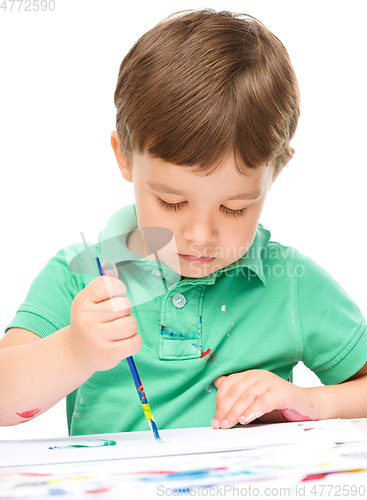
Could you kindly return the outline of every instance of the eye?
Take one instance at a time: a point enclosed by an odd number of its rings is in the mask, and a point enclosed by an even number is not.
[[[158,203],[162,209],[170,211],[176,211],[180,210],[183,206],[184,202],[177,203],[173,204],[166,202],[163,200],[159,198],[157,198]],[[227,215],[235,217],[240,217],[246,215],[247,211],[247,209],[245,208],[237,210],[233,210],[223,206],[220,206],[221,210],[227,217]]]
[[[246,215],[247,211],[247,209],[245,208],[237,210],[228,209],[227,207],[221,206],[222,213],[223,211],[225,215],[229,215],[235,217],[240,217]]]
[[[172,211],[178,211],[184,204],[183,202],[174,204],[168,203],[163,200],[159,198],[157,199],[158,203],[162,209]]]

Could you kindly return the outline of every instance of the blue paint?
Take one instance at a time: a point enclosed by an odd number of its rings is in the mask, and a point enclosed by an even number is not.
[[[202,346],[194,343],[192,343],[193,346],[200,350],[202,349]]]
[[[192,332],[187,333],[170,331],[168,329],[166,326],[162,325],[161,328],[161,335],[164,336],[168,336],[172,338],[194,339],[196,339],[197,338],[196,333],[190,333]]]
[[[158,430],[156,424],[154,420],[151,420],[150,422],[153,433],[156,441],[160,443],[165,443],[164,439],[161,438],[158,432]]]
[[[49,495],[63,495],[68,493],[64,490],[60,488],[52,488],[48,490]]]
[[[147,477],[140,477],[139,480],[146,482],[158,482],[172,480],[183,479],[187,479],[187,480],[192,478],[213,480],[214,478],[218,479],[226,478],[230,476],[239,476],[243,475],[247,477],[252,476],[256,476],[253,471],[243,470],[239,470],[231,471],[226,467],[221,468],[215,468],[192,470],[176,472],[166,473],[168,474],[158,474],[153,476]],[[185,486],[181,488],[185,491]],[[201,488],[205,487],[201,485]]]

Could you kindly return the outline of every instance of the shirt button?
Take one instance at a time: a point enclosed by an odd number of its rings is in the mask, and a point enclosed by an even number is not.
[[[182,308],[186,304],[186,300],[184,296],[181,294],[177,294],[172,297],[172,301],[173,305],[177,308]]]
[[[151,274],[157,278],[164,279],[165,277],[165,275],[163,273],[156,269],[153,269],[151,272]]]

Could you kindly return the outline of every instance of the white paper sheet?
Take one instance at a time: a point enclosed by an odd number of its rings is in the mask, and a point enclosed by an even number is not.
[[[0,498],[23,500],[35,499],[40,500],[53,498],[60,494],[64,500],[89,500],[92,496],[109,500],[120,500],[124,498],[155,498],[162,495],[188,498],[192,496],[221,497],[249,497],[263,498],[264,488],[287,488],[291,497],[315,498],[310,489],[319,483],[335,484],[340,488],[341,483],[347,485],[352,496],[356,497],[356,489],[359,494],[357,498],[365,497],[367,481],[367,443],[350,443],[337,446],[331,442],[323,442],[312,440],[307,442],[239,451],[195,454],[189,455],[127,459],[4,468],[0,468]],[[337,488],[331,492],[337,494]],[[335,497],[330,494],[328,498]]]
[[[160,430],[160,435],[167,442],[163,444],[155,442],[150,431],[110,434],[80,436],[58,439],[15,441],[0,441],[0,467],[105,460],[130,458],[164,456],[242,450],[265,446],[300,443],[311,440],[327,440],[333,443],[359,441],[367,441],[367,437],[346,420],[335,419],[315,422],[294,422],[243,427],[224,430],[203,427],[197,428]]]

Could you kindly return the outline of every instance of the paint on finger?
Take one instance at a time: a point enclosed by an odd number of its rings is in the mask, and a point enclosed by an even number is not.
[[[28,419],[32,418],[38,413],[42,410],[40,409],[34,409],[32,410],[26,411],[21,413],[17,413],[16,411],[16,414],[22,418],[24,418]]]

